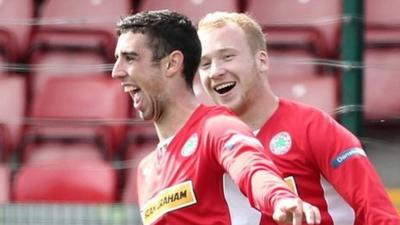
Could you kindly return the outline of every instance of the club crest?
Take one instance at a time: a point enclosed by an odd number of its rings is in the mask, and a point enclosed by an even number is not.
[[[183,147],[181,151],[181,155],[185,157],[187,157],[191,155],[196,151],[198,144],[198,137],[197,133],[195,133],[187,140]]]
[[[291,137],[290,134],[284,131],[276,134],[271,140],[269,146],[272,153],[276,155],[281,155],[286,154],[290,150],[292,143]]]

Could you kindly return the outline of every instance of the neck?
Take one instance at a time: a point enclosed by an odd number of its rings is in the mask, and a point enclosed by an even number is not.
[[[277,109],[279,104],[279,99],[272,92],[269,88],[265,88],[260,92],[256,99],[255,97],[253,102],[246,106],[247,110],[244,111],[238,115],[244,122],[254,130],[261,128],[268,120],[274,113]]]
[[[180,100],[169,103],[162,116],[159,120],[155,121],[155,126],[160,142],[176,134],[184,125],[189,118],[193,113],[198,106],[198,102],[196,100],[194,96],[181,96],[174,98]]]

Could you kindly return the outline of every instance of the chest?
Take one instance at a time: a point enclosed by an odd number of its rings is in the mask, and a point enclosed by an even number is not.
[[[284,177],[294,176],[301,177],[306,177],[319,176],[318,168],[316,168],[312,150],[310,146],[305,139],[298,135],[299,134],[288,129],[277,130],[265,131],[257,136],[264,146],[264,150],[267,156],[271,158],[272,160],[282,173],[283,173]]]
[[[208,153],[209,149],[201,144],[197,136],[193,136],[182,142],[173,142],[166,148],[158,148],[147,162],[141,166],[140,170],[143,179],[140,187],[142,195],[145,200],[151,199],[159,193],[169,189],[170,188],[188,181],[191,181],[191,187],[197,195],[201,192],[208,192],[204,186],[212,186],[222,177],[222,173],[214,173],[212,165],[214,165]],[[214,184],[210,185],[203,185],[206,183],[210,183],[210,180]]]

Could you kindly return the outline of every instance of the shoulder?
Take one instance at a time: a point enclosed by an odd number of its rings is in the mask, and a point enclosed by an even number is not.
[[[325,146],[328,139],[329,139],[333,142],[340,140],[343,142],[349,142],[358,145],[359,142],[356,136],[339,123],[335,118],[319,109],[315,107],[300,103],[288,100],[286,100],[286,104],[290,112],[287,116],[289,119],[291,114],[295,121],[291,121],[293,125],[290,126],[294,127],[301,128],[299,134],[303,140],[309,140],[310,142],[317,143],[321,144],[321,146]]]
[[[253,133],[250,127],[241,120],[236,116],[228,109],[224,107],[212,107],[202,118],[202,137],[208,140],[213,141],[227,141],[230,137],[239,135],[241,137],[253,137]]]
[[[140,173],[141,175],[144,169],[145,171],[145,168],[149,168],[151,164],[152,165],[153,165],[155,153],[155,151],[151,151],[151,152],[143,157],[140,161],[138,165],[138,168],[141,173]]]
[[[280,99],[280,106],[284,108],[285,110],[286,111],[291,112],[295,112],[300,116],[302,116],[306,114],[327,115],[328,114],[324,112],[318,108],[311,105],[287,99]]]
[[[224,132],[228,130],[246,132],[250,132],[251,134],[251,129],[242,121],[237,117],[233,115],[225,114],[219,114],[221,115],[216,115],[208,118],[204,123],[204,127],[207,131],[215,133],[219,133]]]
[[[335,119],[331,116],[325,112],[313,106],[298,102],[290,100],[284,99],[280,99],[280,105],[282,114],[284,115],[286,119],[291,120],[295,120],[300,123],[306,124],[318,122],[319,123],[330,123],[334,122]],[[294,122],[296,121],[291,121]]]
[[[234,129],[239,129],[250,130],[250,128],[242,121],[229,109],[223,106],[204,106],[202,112],[198,113],[198,118],[201,118],[203,127],[208,131],[213,131],[217,132],[221,130]]]
[[[349,138],[353,139],[354,138],[351,133],[331,116],[330,115],[315,107],[289,100],[282,100],[280,107],[281,107],[280,112],[278,123],[280,124],[280,127],[286,130],[299,139],[304,141],[307,140],[314,142],[318,139],[318,136],[321,140],[325,140],[329,138],[335,139],[340,138]]]

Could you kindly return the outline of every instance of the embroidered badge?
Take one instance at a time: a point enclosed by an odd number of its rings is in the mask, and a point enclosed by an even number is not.
[[[292,143],[291,137],[289,133],[285,132],[278,132],[271,140],[269,146],[272,153],[276,155],[281,155],[286,154],[290,150]]]
[[[183,147],[181,151],[181,155],[185,157],[187,157],[191,155],[196,151],[198,144],[198,137],[197,133],[195,133],[187,140]]]

